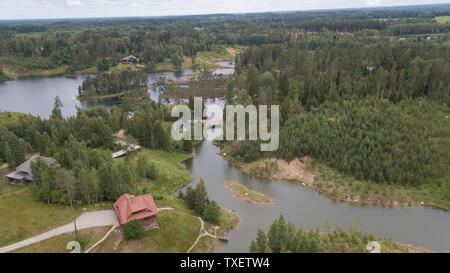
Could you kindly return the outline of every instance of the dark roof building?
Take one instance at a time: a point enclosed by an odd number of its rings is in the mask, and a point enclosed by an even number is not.
[[[12,183],[23,184],[28,183],[33,181],[32,174],[31,166],[31,162],[36,162],[38,158],[42,160],[47,164],[50,166],[54,164],[55,160],[51,158],[42,156],[33,156],[33,157],[23,163],[16,168],[16,171],[7,175],[8,181]]]
[[[120,62],[123,64],[129,64],[134,62],[134,60],[138,60],[136,59],[138,58],[132,55],[128,55],[130,56],[127,56],[121,59]]]

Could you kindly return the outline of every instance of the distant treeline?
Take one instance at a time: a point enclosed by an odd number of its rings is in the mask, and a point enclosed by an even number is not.
[[[410,35],[415,34],[444,34],[449,32],[449,25],[436,22],[434,16],[450,15],[449,5],[438,8],[416,8],[411,10],[358,10],[352,11],[275,13],[236,15],[171,17],[167,18],[135,18],[110,20],[75,20],[57,22],[46,24],[0,25],[0,64],[8,64],[31,69],[49,69],[64,65],[68,66],[68,72],[79,71],[96,66],[101,72],[127,54],[139,56],[141,62],[152,65],[162,62],[167,58],[178,59],[183,56],[195,57],[199,51],[208,51],[214,44],[233,45],[256,45],[279,44],[291,46],[299,43],[303,43],[304,39],[298,39],[298,34],[304,32],[316,32],[321,39],[328,36],[327,32],[348,33],[360,36]],[[315,40],[313,48],[328,46]]]
[[[305,40],[304,44],[288,49],[278,45],[250,47],[237,57],[237,71],[245,70],[247,74],[248,86],[247,90],[251,96],[258,97],[261,90],[258,73],[281,71],[279,79],[283,88],[279,94],[280,98],[285,97],[290,92],[285,88],[290,85],[295,88],[303,105],[315,107],[326,101],[333,101],[340,97],[363,97],[371,95],[381,98],[385,98],[395,102],[407,98],[426,97],[433,100],[449,103],[449,95],[450,81],[448,76],[450,72],[448,39],[416,39],[391,41],[390,38],[372,40],[368,39],[361,39],[357,40],[332,36],[322,39],[321,43],[329,45],[311,52],[311,40],[309,34],[300,35],[299,40]]]

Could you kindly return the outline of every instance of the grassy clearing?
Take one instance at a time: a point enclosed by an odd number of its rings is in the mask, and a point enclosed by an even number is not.
[[[46,204],[34,200],[32,194],[31,190],[27,185],[21,189],[13,192],[0,195],[0,246],[5,246],[42,233],[54,228],[58,227],[71,222],[74,215],[79,216],[85,211],[107,209],[111,207],[111,204],[105,203],[102,205],[80,206],[75,206],[75,213],[71,211],[70,206],[57,205],[53,204]]]
[[[154,70],[155,71],[180,71],[176,69],[175,68],[170,58],[166,58],[163,62],[157,64]],[[183,58],[183,62],[181,68],[181,70],[188,68],[192,68],[195,67],[195,64],[190,57],[184,56]]]
[[[184,201],[176,197],[174,193],[175,191],[189,183],[192,179],[191,175],[184,165],[180,162],[185,160],[193,156],[193,153],[168,152],[160,150],[154,150],[142,148],[135,157],[135,161],[142,155],[150,162],[155,165],[157,172],[157,177],[153,180],[137,176],[137,184],[139,192],[147,192],[152,194],[158,207],[171,207],[180,209],[184,211],[190,211],[186,206]],[[126,158],[119,158],[118,160],[126,160]]]
[[[216,62],[230,60],[234,60],[234,56],[229,52],[227,51],[227,47],[224,45],[213,45],[210,51],[201,51],[197,53],[197,58],[198,58],[206,62],[214,63]]]
[[[122,64],[120,63],[114,66],[109,67],[108,73],[109,72],[119,72],[125,70],[137,70],[135,64]]]
[[[12,253],[68,253],[72,251],[65,248],[68,242],[76,240],[75,232],[69,232],[37,243],[21,248]],[[101,239],[108,232],[111,227],[98,227],[94,228],[80,230],[78,231],[79,241],[81,241],[81,251],[84,251]]]
[[[212,69],[225,68],[227,67],[215,64],[215,62],[227,60],[234,60],[234,56],[226,50],[226,46],[218,45],[213,45],[211,51],[204,51],[198,52],[196,58],[192,58],[184,55],[181,70],[188,68],[203,68]],[[157,64],[154,71],[178,71],[173,65],[170,58],[166,58],[163,62]]]
[[[169,211],[161,211],[158,215],[159,228],[152,230],[146,232],[143,238],[136,240],[125,240],[119,245],[117,249],[113,249],[113,245],[117,238],[117,235],[109,237],[91,252],[115,253],[113,252],[152,253],[160,252],[167,253],[171,253],[186,252],[195,241],[199,234],[200,228],[200,222],[197,218],[189,216],[177,210],[171,210]]]
[[[10,67],[6,69],[3,70],[8,77],[12,79],[16,79],[20,77],[29,77],[48,76],[52,76],[61,75],[65,74],[68,67],[67,65],[61,65],[61,66],[51,69],[36,69],[14,68]]]
[[[191,216],[189,210],[165,210],[158,213],[158,218],[159,228],[152,230],[146,232],[143,238],[136,240],[123,240],[116,250],[112,247],[120,235],[118,234],[112,234],[103,242],[91,251],[95,253],[184,253],[192,246],[199,235],[201,224],[196,215]],[[239,220],[236,214],[222,209],[219,227],[216,234],[220,234],[237,225]],[[219,241],[210,237],[202,237],[192,250],[194,252],[213,252],[219,243]],[[214,234],[214,227],[206,222],[206,229],[212,234]]]
[[[188,98],[193,96],[197,96],[205,98],[223,97],[226,93],[226,87],[229,82],[229,78],[225,76],[212,76],[214,77],[203,78],[196,80],[192,79],[188,81],[168,83],[167,87],[164,92],[160,96],[160,98],[167,99],[173,99]],[[212,85],[215,88],[211,88]]]
[[[250,188],[238,182],[226,179],[228,180],[225,181],[228,188],[233,192],[235,196],[246,201],[256,205],[268,205],[273,204],[274,200],[270,198],[262,193],[261,193]]]
[[[439,23],[446,24],[444,23],[450,22],[450,16],[437,16],[439,17],[435,17],[435,20]]]
[[[2,163],[0,163],[0,195],[1,195],[17,191],[23,188],[23,186],[12,184],[8,183],[7,180],[6,175],[12,171],[8,169],[6,165],[2,165]]]
[[[197,243],[191,251],[191,253],[209,253],[214,252],[217,246],[220,242],[219,242],[215,239],[209,236],[203,236]]]
[[[153,195],[169,197],[178,189],[190,182],[192,178],[189,172],[184,165],[180,163],[182,161],[194,155],[190,153],[164,152],[166,151],[143,149],[138,154],[144,156],[153,164],[154,164],[157,170],[157,178],[154,180],[140,178],[138,182],[138,188],[141,190],[145,189]]]

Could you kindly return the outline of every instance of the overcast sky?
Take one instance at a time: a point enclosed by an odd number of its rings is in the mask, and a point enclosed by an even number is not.
[[[450,2],[450,0],[0,0],[0,19],[27,19],[50,18],[70,18],[103,17],[144,16],[187,15],[197,14],[228,13],[301,10],[322,9],[347,8],[390,6],[425,4],[446,3]]]

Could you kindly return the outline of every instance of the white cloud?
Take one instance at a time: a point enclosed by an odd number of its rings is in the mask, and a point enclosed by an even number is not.
[[[71,6],[80,6],[81,4],[81,0],[66,0],[68,5]]]

